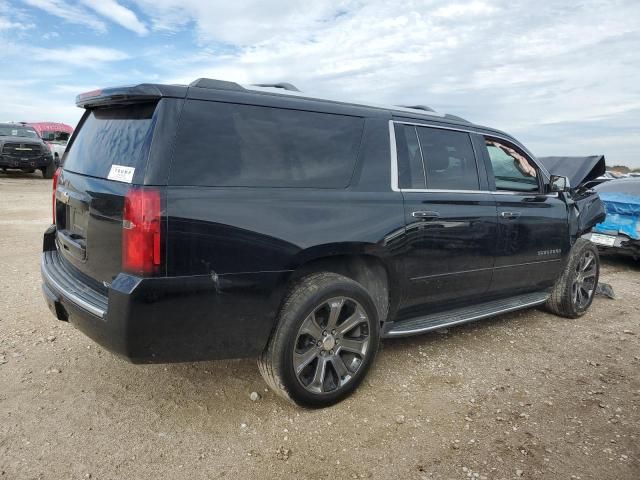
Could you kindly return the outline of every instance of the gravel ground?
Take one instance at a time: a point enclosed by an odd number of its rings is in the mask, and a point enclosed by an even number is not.
[[[50,221],[50,182],[35,174],[0,175],[0,478],[18,479],[49,478],[139,479],[282,478],[318,479],[367,478],[422,479],[640,479],[640,265],[631,261],[606,260],[601,279],[612,284],[619,299],[597,298],[588,314],[577,320],[564,320],[539,310],[530,310],[414,338],[385,341],[372,371],[355,395],[333,408],[317,411],[297,409],[266,390],[253,359],[186,364],[134,366],[104,351],[69,325],[53,319],[40,294],[39,259],[42,233]],[[257,401],[250,400],[252,391],[261,394]]]

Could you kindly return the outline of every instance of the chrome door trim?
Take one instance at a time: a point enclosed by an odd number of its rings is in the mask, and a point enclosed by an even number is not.
[[[465,190],[431,189],[401,189],[398,185],[398,167],[397,146],[395,134],[394,124],[411,125],[415,127],[420,126],[431,128],[464,132],[470,134],[485,135],[475,130],[458,127],[451,127],[434,124],[402,121],[391,119],[389,123],[390,147],[391,175],[391,190],[397,192],[436,193],[463,193],[484,194],[488,193],[492,194],[507,195],[535,195],[557,197],[559,193],[555,192],[550,194],[546,194],[538,192],[495,191]],[[543,172],[548,176],[550,175],[547,169],[533,158],[527,154],[527,158]],[[489,136],[501,139],[514,144],[514,140],[499,134],[491,133]],[[480,161],[472,141],[476,163]]]

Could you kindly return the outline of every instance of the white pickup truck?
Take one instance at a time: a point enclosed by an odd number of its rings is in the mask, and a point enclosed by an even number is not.
[[[40,136],[47,144],[51,151],[55,165],[59,166],[66,148],[68,140],[74,129],[69,125],[63,123],[51,122],[32,122],[34,123],[27,123],[36,130]]]

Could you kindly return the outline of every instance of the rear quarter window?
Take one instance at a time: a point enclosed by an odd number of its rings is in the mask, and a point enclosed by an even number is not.
[[[155,121],[153,115],[157,105],[149,103],[96,109],[89,112],[80,127],[67,154],[64,165],[64,169],[77,173],[106,179],[113,165],[132,167],[137,169],[145,167],[152,138]]]
[[[169,183],[176,185],[274,187],[343,188],[348,185],[356,163],[365,121],[359,117],[258,106],[191,100],[186,102],[178,131]]]

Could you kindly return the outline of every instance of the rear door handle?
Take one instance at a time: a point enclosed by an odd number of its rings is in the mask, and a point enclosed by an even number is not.
[[[436,219],[440,217],[439,213],[435,211],[416,211],[412,212],[412,217],[421,219],[428,220]]]
[[[521,216],[521,212],[516,212],[502,211],[504,212],[500,212],[500,216],[504,218],[511,219],[515,219]]]

